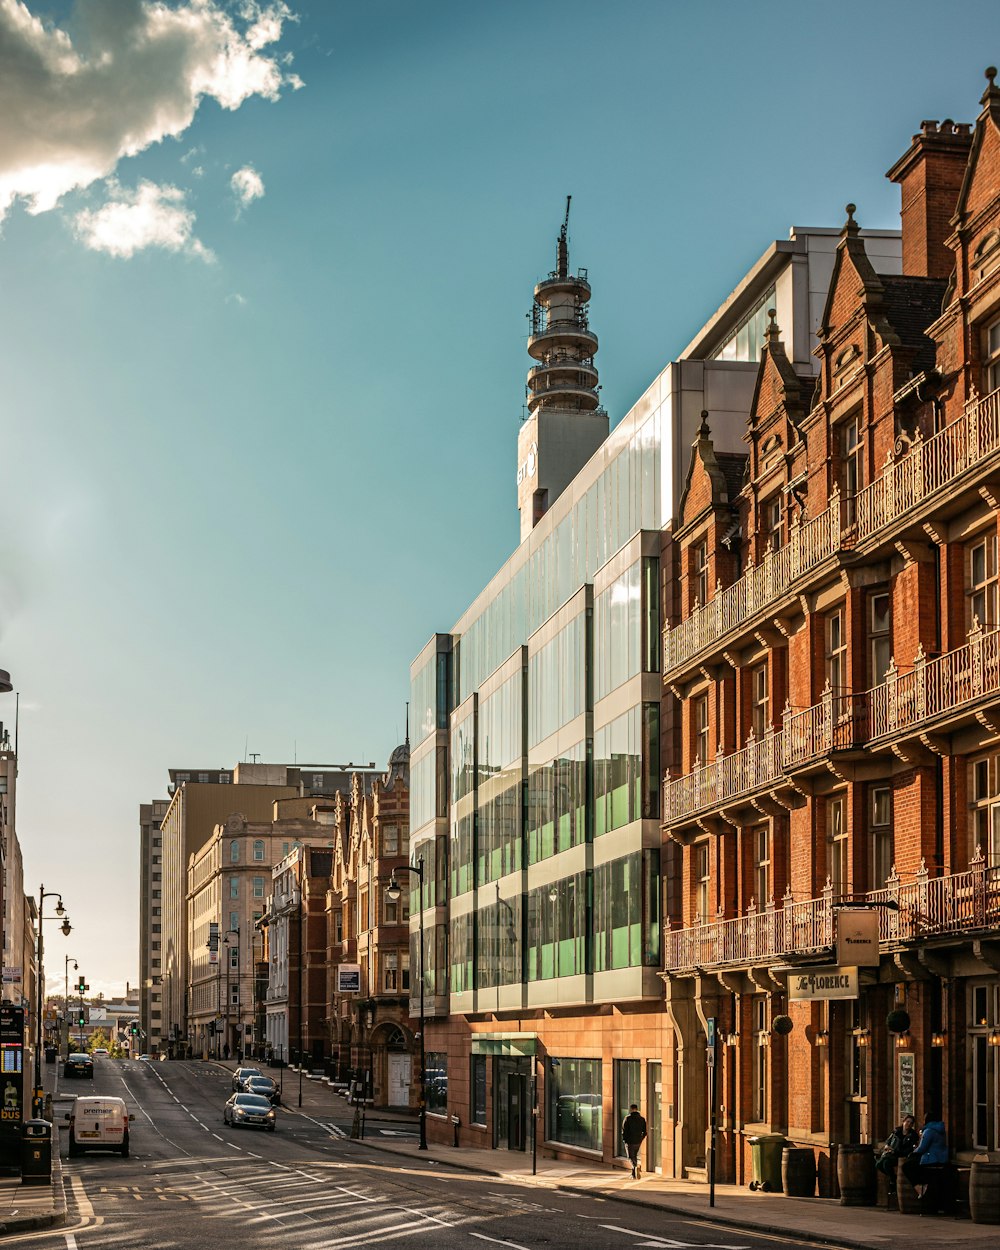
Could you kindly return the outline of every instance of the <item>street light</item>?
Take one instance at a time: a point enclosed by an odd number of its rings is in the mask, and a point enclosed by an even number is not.
[[[419,961],[420,985],[419,1008],[420,1048],[420,1085],[419,1126],[420,1132],[419,1149],[424,1151],[428,1150],[426,1124],[426,1063],[425,1040],[425,1011],[424,928],[423,905],[424,863],[421,855],[415,863],[400,869],[393,869],[388,883],[385,887],[385,895],[391,902],[397,902],[401,895],[401,888],[396,878],[396,871],[404,871],[417,874],[419,882]]]
[[[56,916],[64,917],[61,930],[67,937],[71,929],[70,921],[66,917],[61,894],[57,892],[45,891],[43,883],[39,890],[38,910],[37,965],[37,999],[34,1079],[34,1088],[32,1100],[32,1113],[35,1118],[40,1118],[44,1104],[44,1093],[42,1084],[41,1055],[43,1020],[44,981],[43,960],[44,953],[43,932],[43,910],[44,900],[48,897],[56,897],[58,901],[55,911]]]
[[[78,971],[79,967],[78,963],[75,958],[66,955],[64,959],[64,1007],[63,1014],[67,1028],[67,1056],[69,1052],[70,1023],[68,986],[68,968],[69,962],[73,961],[74,971]]]
[[[240,973],[239,969],[240,947],[240,928],[237,924],[236,928],[231,928],[223,938],[223,944],[227,947],[226,964],[226,994],[225,1017],[225,1032],[224,1037],[226,1046],[229,1046],[230,1034],[231,979],[230,975],[232,968],[232,947],[229,939],[234,933],[236,937],[237,979],[237,998],[240,1005]],[[241,1027],[241,1016],[238,1012],[238,1032]],[[235,1053],[236,1045],[230,1048],[231,1055]]]

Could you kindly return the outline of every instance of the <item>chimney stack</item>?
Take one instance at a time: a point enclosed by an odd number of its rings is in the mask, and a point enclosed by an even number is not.
[[[887,173],[887,177],[901,187],[902,256],[903,274],[948,279],[955,266],[954,254],[944,243],[952,232],[951,220],[955,211],[972,142],[971,126],[946,119],[940,124],[936,121],[923,121],[908,150]]]

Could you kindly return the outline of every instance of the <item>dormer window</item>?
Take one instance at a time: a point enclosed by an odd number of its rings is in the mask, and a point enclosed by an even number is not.
[[[762,521],[766,547],[766,551],[777,552],[783,544],[783,498],[780,492],[764,502],[762,510]]]
[[[1000,319],[988,326],[987,335],[985,370],[985,381],[987,394],[1000,387]]]
[[[993,230],[980,241],[973,255],[972,268],[975,282],[981,281],[996,270],[1000,264],[1000,230]]]
[[[692,577],[695,597],[700,605],[704,605],[708,598],[708,548],[706,542],[701,542],[694,547],[692,555]]]

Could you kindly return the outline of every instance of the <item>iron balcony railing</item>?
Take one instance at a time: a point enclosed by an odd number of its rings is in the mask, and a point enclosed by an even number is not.
[[[716,647],[784,597],[795,582],[838,551],[848,549],[896,523],[954,485],[1000,451],[1000,387],[982,398],[974,394],[960,417],[926,441],[917,435],[902,457],[889,456],[883,474],[852,497],[842,499],[835,490],[826,511],[802,525],[793,525],[788,544],[768,554],[728,588],[717,587],[713,596],[673,628],[663,631],[663,668],[665,678],[704,651]]]
[[[834,915],[838,906],[870,903],[876,907],[880,918],[880,941],[888,946],[918,941],[937,935],[994,930],[1000,925],[1000,865],[988,863],[979,847],[966,872],[931,878],[923,861],[913,880],[903,884],[894,870],[884,889],[867,893],[861,898],[837,898],[829,881],[820,897],[797,902],[789,891],[778,906],[771,902],[761,910],[752,901],[744,916],[665,931],[665,972],[675,972],[731,965],[745,966],[781,960],[795,955],[819,954],[832,950],[835,939]]]

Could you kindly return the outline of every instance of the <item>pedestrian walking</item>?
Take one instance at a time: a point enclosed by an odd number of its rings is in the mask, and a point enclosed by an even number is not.
[[[223,1053],[224,1060],[228,1061],[230,1055],[230,1051],[229,1047],[228,1042],[224,1044]]]
[[[633,1180],[641,1177],[641,1164],[638,1157],[640,1148],[647,1135],[647,1124],[645,1119],[639,1112],[637,1104],[633,1103],[622,1124],[622,1137],[631,1164]]]

